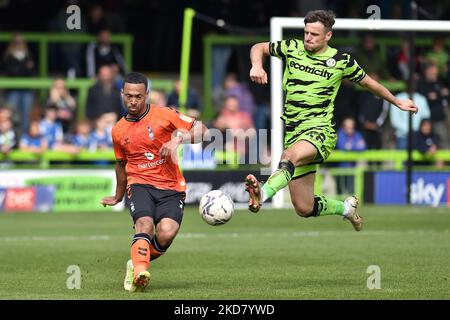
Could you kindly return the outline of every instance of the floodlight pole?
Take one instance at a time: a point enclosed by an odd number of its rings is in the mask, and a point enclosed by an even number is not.
[[[413,141],[412,112],[408,112],[408,124],[407,147],[407,161],[406,184],[406,203],[410,205],[412,201],[411,196],[412,175],[413,165],[412,153],[413,149]],[[408,38],[409,46],[409,68],[408,91],[409,99],[413,100],[414,95],[415,91],[415,84],[414,75],[416,68],[415,45],[415,31],[411,31]],[[417,20],[417,4],[415,1],[411,1],[411,20]]]
[[[180,67],[180,81],[179,104],[179,108],[180,112],[184,113],[188,94],[189,76],[190,53],[192,29],[193,19],[196,13],[192,8],[186,8],[184,11],[183,29],[182,42],[181,58]]]

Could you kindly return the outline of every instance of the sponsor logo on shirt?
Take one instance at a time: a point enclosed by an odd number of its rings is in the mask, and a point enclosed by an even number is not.
[[[138,164],[138,169],[147,169],[152,168],[156,166],[160,165],[166,162],[165,159],[160,159],[154,162],[152,162],[146,163]]]
[[[307,66],[303,65],[293,61],[292,61],[289,63],[290,67],[312,74],[320,76],[325,78],[328,80],[330,80],[330,78],[334,74],[325,69],[320,69],[315,67]]]

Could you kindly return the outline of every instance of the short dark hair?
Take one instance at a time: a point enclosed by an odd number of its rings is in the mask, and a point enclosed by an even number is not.
[[[331,29],[335,22],[335,15],[333,11],[329,10],[312,10],[314,11],[309,11],[305,17],[304,20],[305,25],[308,23],[320,22],[324,25],[327,32],[332,30]]]
[[[125,83],[140,84],[140,83],[144,84],[145,88],[146,92],[147,91],[148,85],[148,80],[146,76],[140,73],[136,72],[132,72],[125,75],[123,82],[122,89],[125,85]]]

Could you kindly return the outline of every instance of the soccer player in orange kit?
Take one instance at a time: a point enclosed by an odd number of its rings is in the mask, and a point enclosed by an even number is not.
[[[177,234],[183,217],[186,183],[177,165],[176,152],[178,146],[183,143],[190,143],[199,142],[208,129],[201,123],[170,108],[148,104],[149,91],[147,79],[143,74],[132,72],[125,76],[122,91],[122,96],[127,112],[116,124],[112,130],[112,135],[116,160],[116,175],[117,183],[115,195],[103,198],[101,202],[104,206],[113,206],[122,201],[123,197],[127,193],[127,202],[134,224],[135,233],[131,247],[131,258],[127,264],[127,272],[124,283],[124,288],[128,291],[143,291],[148,285],[150,281],[150,274],[148,270],[150,262],[165,253]]]

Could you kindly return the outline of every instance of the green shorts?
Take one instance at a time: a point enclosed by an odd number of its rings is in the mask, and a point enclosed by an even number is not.
[[[331,152],[335,147],[337,140],[337,135],[335,131],[332,127],[326,126],[320,127],[320,126],[297,132],[285,133],[284,146],[285,150],[290,147],[300,140],[304,140],[309,142],[316,148],[318,152],[315,158],[311,163],[302,166],[296,167],[292,179],[299,178],[308,174],[316,172],[319,168],[319,164],[328,158]]]

